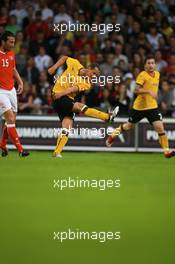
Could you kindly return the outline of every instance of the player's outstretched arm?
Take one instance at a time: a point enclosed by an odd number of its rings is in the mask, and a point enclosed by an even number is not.
[[[79,90],[77,86],[73,86],[61,92],[55,93],[53,93],[53,97],[54,99],[58,99],[62,97],[62,96],[69,95],[69,94],[78,92]]]
[[[157,99],[157,94],[150,90],[148,90],[144,89],[141,85],[137,85],[135,89],[135,94],[138,95],[147,94],[151,95],[154,99]]]
[[[14,78],[17,82],[18,86],[17,91],[18,94],[21,94],[23,91],[23,82],[16,68],[14,68]]]
[[[68,58],[68,56],[62,56],[55,64],[48,69],[48,73],[51,75],[53,75],[58,68],[65,64],[65,63]]]

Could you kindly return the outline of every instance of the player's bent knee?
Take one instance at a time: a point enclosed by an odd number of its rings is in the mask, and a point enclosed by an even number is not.
[[[162,123],[158,124],[153,124],[155,131],[159,134],[161,134],[165,133],[164,127],[163,127]]]
[[[9,111],[5,113],[4,116],[5,119],[7,124],[15,124],[16,120],[16,118],[12,111]]]
[[[76,112],[82,112],[82,113],[86,111],[88,108],[89,107],[81,103],[77,102],[74,104],[73,110]]]

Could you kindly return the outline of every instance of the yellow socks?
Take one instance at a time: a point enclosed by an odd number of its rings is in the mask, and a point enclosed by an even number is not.
[[[124,130],[123,127],[123,125],[120,125],[119,127],[114,130],[111,136],[113,137],[111,138],[114,138],[121,134]]]
[[[159,135],[159,142],[164,152],[164,153],[169,152],[169,144],[167,135],[164,133],[160,134]]]
[[[102,112],[93,108],[89,108],[86,106],[84,106],[81,111],[82,112],[83,112],[85,116],[92,117],[106,121],[110,120],[109,119],[109,114],[107,113]]]
[[[59,136],[58,135],[57,143],[56,147],[54,151],[53,156],[55,156],[55,157],[61,154],[62,151],[68,140],[68,135],[67,128],[65,131],[65,128]]]
[[[125,131],[129,130],[132,128],[127,124],[129,123],[126,123],[122,124],[117,128],[114,130],[111,136],[114,138],[118,136]]]

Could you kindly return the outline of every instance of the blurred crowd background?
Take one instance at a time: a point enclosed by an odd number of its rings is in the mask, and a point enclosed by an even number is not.
[[[91,91],[85,94],[81,94],[78,99],[89,106],[98,108],[105,111],[117,105],[120,105],[120,116],[127,116],[134,97],[135,79],[138,74],[143,68],[143,62],[146,55],[150,53],[156,54],[157,68],[161,74],[160,89],[158,101],[163,115],[167,117],[175,117],[175,0],[138,0],[83,0],[54,1],[50,0],[10,1],[6,0],[1,2],[0,15],[0,33],[7,29],[16,35],[16,42],[14,50],[16,57],[17,68],[24,81],[24,92],[19,98],[19,112],[22,114],[54,114],[52,109],[51,88],[53,85],[53,78],[48,76],[47,70],[50,65],[57,61],[61,55],[67,55],[78,59],[86,67],[90,63],[99,63],[103,76],[120,76],[120,84],[112,83],[107,83],[104,85],[95,85]],[[67,31],[63,35],[57,30],[54,31],[54,24],[66,24],[64,23],[81,24],[120,24],[120,32],[109,32],[106,30],[103,35],[99,32],[80,31],[74,32]],[[59,70],[58,75],[62,72]]]

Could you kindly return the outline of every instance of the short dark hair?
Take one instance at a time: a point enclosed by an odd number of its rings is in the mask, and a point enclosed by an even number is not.
[[[147,60],[154,59],[155,61],[155,56],[152,54],[150,54],[146,56],[144,60],[144,66],[146,64]]]
[[[101,72],[100,67],[98,63],[92,63],[88,65],[88,68],[93,69],[98,68],[99,72],[100,70]]]
[[[0,37],[0,41],[5,41],[6,42],[9,36],[10,37],[14,37],[15,39],[15,36],[12,32],[8,31],[4,31],[1,35]]]

